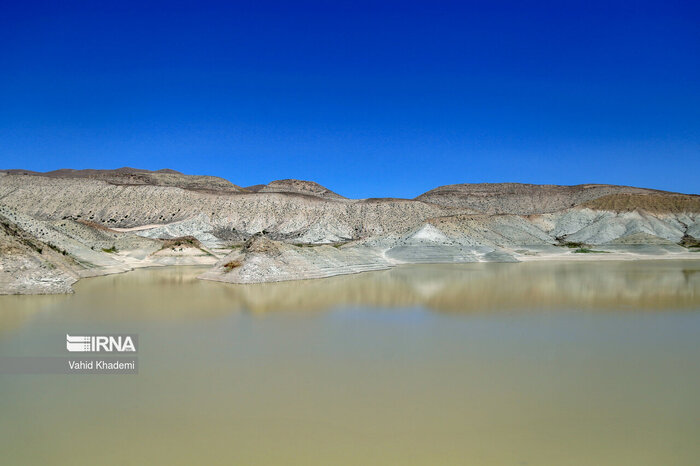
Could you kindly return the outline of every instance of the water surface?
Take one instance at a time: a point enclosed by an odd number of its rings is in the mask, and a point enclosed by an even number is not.
[[[65,333],[139,333],[139,375],[0,375],[0,464],[329,464],[620,465],[697,464],[700,445],[700,261],[653,261],[641,262],[425,265],[319,280],[259,285],[232,285],[196,280],[201,268],[157,268],[79,281],[75,295],[0,297],[0,356],[62,356]]]

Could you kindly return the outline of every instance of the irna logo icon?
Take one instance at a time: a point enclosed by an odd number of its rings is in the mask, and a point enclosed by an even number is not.
[[[136,352],[136,335],[99,335],[73,336],[66,334],[66,347],[69,352]]]

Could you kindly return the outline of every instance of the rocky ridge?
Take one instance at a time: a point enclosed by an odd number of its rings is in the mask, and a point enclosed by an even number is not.
[[[419,196],[415,199],[444,206],[468,208],[487,214],[516,214],[521,215],[549,213],[577,206],[602,197],[617,194],[631,194],[642,195],[664,193],[659,191],[633,187],[591,184],[572,186],[540,185],[513,183],[483,183],[479,184],[461,184],[441,186]]]
[[[700,231],[700,196],[621,186],[599,185],[562,186],[513,184],[470,184],[439,187],[413,199],[347,199],[318,184],[299,180],[283,180],[243,189],[221,178],[186,175],[169,170],[150,171],[125,168],[116,170],[60,170],[44,174],[12,169],[0,173],[0,293],[67,292],[77,278],[126,271],[140,266],[208,263],[215,266],[200,278],[237,283],[250,283],[315,278],[387,268],[404,263],[515,261],[548,259],[670,258],[695,257]],[[584,254],[593,248],[609,254]]]
[[[270,193],[274,192],[279,193],[294,193],[320,197],[326,199],[347,199],[315,182],[290,179],[272,181],[268,184],[260,187],[256,192],[266,193]]]
[[[118,169],[110,170],[85,169],[81,170],[69,169],[63,169],[42,173],[24,170],[7,170],[6,173],[14,175],[37,176],[60,179],[92,179],[104,181],[110,184],[120,186],[172,186],[195,191],[228,193],[245,192],[244,189],[222,178],[212,176],[186,175],[172,169],[164,169],[153,171],[128,167],[123,167]]]

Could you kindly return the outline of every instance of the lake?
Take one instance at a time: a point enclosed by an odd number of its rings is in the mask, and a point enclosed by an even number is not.
[[[0,356],[65,356],[65,334],[138,334],[138,375],[0,374],[0,463],[4,465],[51,464],[186,464],[325,465],[696,465],[700,451],[700,261],[667,261],[424,265],[318,280],[252,285],[234,285],[197,280],[200,267],[151,268],[79,281],[72,296],[0,296]]]

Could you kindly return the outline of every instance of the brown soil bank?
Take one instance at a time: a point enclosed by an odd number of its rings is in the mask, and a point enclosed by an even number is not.
[[[583,206],[593,209],[619,212],[632,211],[639,209],[654,213],[680,213],[689,212],[700,213],[700,196],[692,195],[658,193],[640,194],[621,193],[603,196],[597,199],[585,202]]]
[[[460,184],[441,186],[418,196],[416,200],[452,207],[467,208],[490,214],[516,214],[523,215],[553,212],[577,206],[589,201],[609,195],[622,193],[635,194],[664,193],[660,191],[634,187],[596,184],[577,185],[573,186],[523,184],[519,183],[482,183],[478,184]]]

